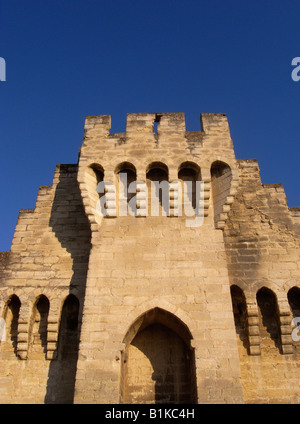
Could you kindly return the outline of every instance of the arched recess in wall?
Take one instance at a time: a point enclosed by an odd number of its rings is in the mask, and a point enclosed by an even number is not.
[[[132,324],[124,339],[125,349],[122,353],[121,368],[121,380],[120,397],[121,403],[166,403],[170,404],[187,403],[197,403],[195,358],[194,350],[191,346],[191,333],[185,324],[174,315],[160,308],[153,308],[142,315]]]
[[[294,317],[300,317],[300,288],[295,286],[288,291],[287,296],[289,304],[291,309],[292,315]]]
[[[65,360],[72,359],[75,355],[77,358],[78,346],[78,339],[79,335],[78,333],[79,301],[75,295],[69,294],[67,298],[65,299],[62,310],[61,317],[59,332],[59,353],[61,360]]]
[[[185,206],[187,202],[194,210],[196,207],[196,187],[197,189],[196,182],[201,180],[201,172],[200,168],[197,164],[193,162],[188,161],[181,164],[178,170],[178,178],[182,184],[182,190],[184,202],[183,203]],[[181,212],[184,214],[184,211]]]
[[[300,323],[300,288],[295,286],[288,291],[287,296],[291,311],[292,317],[295,321],[292,325],[292,330],[291,328],[292,336],[292,341],[293,345],[297,347],[297,351],[299,349],[300,345],[300,340],[298,340],[299,336],[300,336],[300,332],[298,331]]]
[[[96,181],[96,186],[99,182],[103,181],[104,175],[104,171],[103,167],[100,164],[94,163],[90,165],[87,170],[88,174],[92,176],[94,181],[95,183]]]
[[[96,205],[99,199],[100,198],[104,195],[104,191],[103,193],[98,193],[97,191],[97,187],[99,183],[103,181],[104,177],[104,170],[103,168],[100,164],[94,163],[87,167],[85,174],[85,179],[86,185],[91,202],[91,203],[95,209]]]
[[[211,184],[213,205],[214,217],[215,226],[218,227],[218,223],[222,218],[223,207],[226,203],[227,196],[230,194],[230,190],[232,178],[232,173],[231,169],[229,165],[219,160],[212,163],[211,168]]]
[[[18,328],[19,316],[21,304],[19,297],[16,295],[12,295],[8,300],[5,306],[3,318],[5,322],[5,336],[3,341],[1,341],[1,352],[7,352],[8,355],[12,354],[17,355]]]
[[[242,289],[236,285],[233,285],[230,287],[231,295],[233,312],[236,332],[238,337],[239,346],[243,346],[245,350],[249,353],[249,346],[248,323],[248,316],[246,300],[245,295]]]
[[[117,189],[119,198],[118,205],[118,212],[119,216],[127,216],[127,210],[131,215],[135,214],[136,207],[136,203],[133,203],[135,198],[136,192],[136,188],[133,184],[136,180],[137,175],[135,166],[129,162],[123,162],[116,167],[115,172],[118,176],[117,181],[118,186]]]
[[[51,361],[48,377],[47,388],[45,399],[45,404],[51,404],[55,403],[64,404],[72,404],[74,400],[75,383],[78,357],[79,343],[79,309],[80,305],[79,301],[75,295],[69,294],[63,302],[60,321],[58,339],[58,350],[57,359]]]
[[[41,355],[45,355],[47,350],[47,332],[48,322],[49,306],[50,306],[48,298],[44,295],[39,296],[34,304],[31,318],[29,334],[29,357],[32,359],[40,359]]]
[[[164,163],[160,162],[153,162],[146,168],[146,180],[148,192],[148,210],[150,216],[169,216],[169,186],[168,188],[169,174],[168,167]],[[155,187],[152,187],[154,183]]]
[[[281,333],[280,328],[279,309],[276,295],[270,288],[262,287],[257,293],[257,303],[259,311],[259,325],[261,340],[261,352],[268,354],[274,349],[274,345],[281,354]]]
[[[55,398],[57,403],[68,404],[73,403],[74,395],[77,364],[79,345],[79,324],[78,320],[79,316],[79,302],[76,296],[72,294],[69,294],[63,304],[60,321],[58,341],[58,360],[52,362],[51,379],[55,380],[55,390],[52,394]],[[49,385],[47,392],[46,399],[46,403],[54,403],[51,397],[51,388]]]

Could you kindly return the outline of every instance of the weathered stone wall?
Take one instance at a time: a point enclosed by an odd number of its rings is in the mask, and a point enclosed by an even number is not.
[[[82,310],[90,245],[90,232],[88,222],[84,214],[77,182],[77,165],[61,165],[56,168],[52,186],[39,188],[35,210],[21,210],[19,216],[8,261],[0,283],[0,302],[1,316],[7,320],[6,340],[0,342],[0,403],[71,402],[73,398],[72,387],[66,387],[73,384],[73,393],[76,364],[70,358],[61,365],[60,351],[58,347],[59,329],[63,304],[69,293],[79,298]],[[41,313],[37,309],[38,300],[42,297],[49,301],[49,309]],[[20,302],[17,320],[13,320],[12,311],[17,311],[12,300],[12,296]],[[41,319],[47,326],[46,341],[45,334],[39,324]],[[15,322],[12,335],[10,325],[11,321]],[[65,370],[63,380],[60,368]],[[43,331],[44,341],[40,336]],[[46,320],[41,318],[47,314]]]
[[[225,114],[201,114],[202,131],[186,131],[184,115],[180,113],[127,114],[126,132],[110,134],[110,116],[92,116],[86,118],[84,138],[77,165],[61,165],[56,168],[52,186],[40,187],[35,210],[21,210],[10,252],[0,254],[0,315],[6,321],[6,333],[0,344],[0,403],[70,403],[167,402],[216,403],[299,402],[299,372],[297,366],[300,342],[291,339],[291,318],[300,316],[299,259],[299,208],[288,208],[283,188],[280,184],[262,185],[257,160],[236,160]],[[179,181],[182,186],[188,178],[203,182],[203,215],[195,226],[195,217],[176,216],[177,190],[170,191],[170,216],[163,216],[164,204],[159,206],[160,216],[151,216],[151,202],[142,194],[143,183],[150,190],[152,180]],[[128,174],[128,183],[137,180],[137,216],[125,215],[120,205],[114,206],[112,185],[103,193],[97,193],[98,183],[104,181],[114,183],[118,194],[121,185],[119,172]],[[130,202],[136,200],[131,193]],[[103,205],[98,209],[100,197]],[[108,215],[101,217],[100,210]]]
[[[299,236],[300,234],[300,207],[293,207],[289,208],[289,209],[292,220],[294,224],[294,230]]]
[[[198,397],[200,402],[242,402],[242,395],[225,251],[222,231],[216,229],[213,215],[210,191],[210,169],[214,161],[224,161],[230,164],[233,183],[237,183],[237,169],[226,117],[222,115],[202,115],[202,125],[204,132],[186,133],[183,114],[128,114],[126,134],[109,134],[110,117],[92,117],[87,119],[85,136],[80,155],[78,178],[86,212],[91,224],[92,234],[92,247],[89,264],[76,385],[76,402],[116,402],[120,400],[119,389],[122,364],[120,364],[121,352],[127,349],[124,339],[127,331],[139,316],[154,308],[159,307],[178,317],[188,326],[192,336],[192,348],[195,352]],[[204,224],[194,229],[186,225],[186,217],[120,217],[102,218],[97,215],[95,198],[96,178],[92,179],[90,169],[102,169],[105,180],[117,183],[117,171],[122,169],[122,163],[135,169],[138,181],[146,181],[149,169],[161,169],[168,174],[170,182],[177,180],[179,171],[183,166],[201,169],[201,177],[204,182],[205,211]],[[156,135],[152,130],[155,119],[159,121]],[[226,219],[226,212],[218,219],[217,226]]]
[[[299,238],[294,231],[294,223],[286,202],[286,197],[281,184],[263,185],[260,179],[257,160],[239,160],[240,181],[237,193],[228,218],[224,232],[224,238],[227,255],[230,284],[240,287],[245,295],[247,319],[244,328],[248,334],[246,342],[238,336],[242,381],[245,401],[269,403],[286,402],[299,402],[299,372],[298,363],[299,351],[291,337],[292,328],[291,323],[293,317],[288,299],[288,291],[294,287],[299,287]],[[267,293],[272,294],[277,304],[273,309],[268,312],[272,297],[264,298]]]

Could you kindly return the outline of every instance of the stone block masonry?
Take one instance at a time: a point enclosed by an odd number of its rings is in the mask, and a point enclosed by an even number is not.
[[[111,119],[109,115],[87,116],[78,164],[56,166],[52,186],[40,186],[35,209],[20,211],[10,252],[0,253],[0,316],[5,322],[5,339],[0,341],[0,403],[13,403],[299,403],[299,342],[292,340],[292,318],[300,313],[299,224],[298,208],[288,208],[283,187],[279,184],[262,185],[257,161],[236,159],[226,114],[201,113],[201,131],[186,131],[184,113],[129,113],[124,133],[110,133]],[[97,193],[98,182],[111,182],[119,191],[120,173],[127,174],[127,181],[145,183],[150,190],[152,181],[179,181],[183,188],[186,181],[202,181],[204,187],[203,204],[204,220],[199,227],[186,226],[187,216],[164,215],[161,202],[159,217],[141,213],[135,216],[109,212],[111,206],[109,191]],[[127,199],[135,202],[138,210],[146,206],[137,186],[137,191]],[[103,216],[96,210],[101,195],[107,195],[103,206],[108,212]],[[170,206],[174,207],[176,196],[170,191]]]

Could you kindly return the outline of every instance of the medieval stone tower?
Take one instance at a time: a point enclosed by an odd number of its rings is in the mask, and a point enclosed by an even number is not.
[[[262,185],[257,160],[236,160],[226,116],[222,114],[201,114],[201,131],[186,131],[184,114],[180,113],[139,113],[127,115],[126,133],[110,133],[110,115],[86,117],[84,137],[77,164],[57,165],[52,186],[40,186],[35,209],[20,211],[10,252],[0,253],[0,306],[1,328],[0,361],[0,403],[176,403],[298,403],[300,382],[299,349],[297,328],[291,326],[292,318],[300,315],[300,265],[299,256],[300,208],[288,208],[283,187],[279,184]],[[180,188],[192,182],[194,189],[201,181],[201,217],[199,225],[191,225],[193,217],[178,214]],[[157,217],[149,212],[151,202],[144,192],[153,188],[153,181],[179,182],[179,189],[168,192],[168,213],[164,213],[161,192],[150,193],[159,198]],[[126,174],[128,186],[136,180],[135,191],[128,194],[127,204],[114,202],[116,193],[124,192],[120,174]],[[99,190],[102,182],[110,182],[103,191]],[[128,213],[133,203],[137,213]],[[189,196],[192,205],[196,189]]]

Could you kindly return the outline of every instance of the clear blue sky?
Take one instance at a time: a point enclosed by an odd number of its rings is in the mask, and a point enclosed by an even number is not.
[[[0,57],[5,57],[7,68],[7,82],[0,82],[0,200],[0,250],[9,250],[19,211],[23,208],[34,208],[39,185],[51,185],[56,163],[76,163],[83,136],[84,119],[87,115],[110,114],[112,118],[112,132],[125,131],[126,112],[185,112],[188,130],[200,130],[200,112],[225,112],[228,116],[237,158],[258,158],[263,183],[283,183],[290,207],[300,205],[299,175],[300,109],[300,82],[294,82],[291,77],[291,60],[300,54],[300,2],[287,0],[52,0],[0,0]]]

